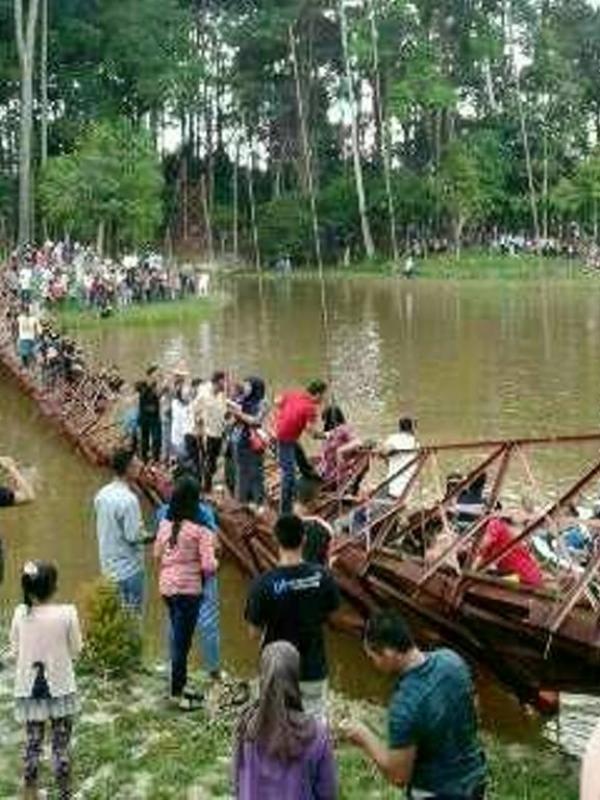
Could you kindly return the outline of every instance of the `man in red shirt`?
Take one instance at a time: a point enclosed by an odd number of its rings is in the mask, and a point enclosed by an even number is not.
[[[316,426],[320,407],[323,402],[328,386],[322,381],[318,380],[312,382],[305,391],[297,390],[285,392],[278,400],[275,428],[277,443],[281,482],[281,496],[280,505],[282,514],[288,514],[292,513],[296,487],[296,445],[301,436],[306,432],[316,437]]]

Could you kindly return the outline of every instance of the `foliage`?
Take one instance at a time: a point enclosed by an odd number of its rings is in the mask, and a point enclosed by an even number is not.
[[[142,643],[138,619],[132,614],[123,610],[115,585],[103,579],[99,579],[86,587],[82,602],[82,614],[85,645],[81,663],[84,669],[93,673],[114,678],[126,678],[131,676],[133,672],[141,664]]]
[[[456,252],[460,252],[463,231],[466,224],[474,219],[483,211],[484,197],[477,162],[463,142],[457,141],[451,144],[444,155],[441,167],[439,181],[440,193],[445,210],[452,221]]]
[[[286,249],[298,264],[314,261],[313,222],[310,218],[308,169],[301,116],[306,123],[324,258],[334,264],[348,253],[356,260],[364,256],[353,165],[350,117],[339,10],[343,7],[348,25],[349,65],[358,113],[360,162],[364,176],[367,214],[379,258],[391,254],[390,207],[394,207],[397,238],[402,244],[417,237],[470,240],[495,229],[533,236],[532,202],[544,236],[560,236],[566,222],[576,222],[588,237],[596,232],[594,148],[600,137],[600,7],[592,0],[471,0],[377,0],[307,3],[302,0],[202,0],[52,0],[49,38],[50,160],[38,199],[38,239],[48,224],[54,237],[66,228],[79,238],[94,239],[102,220],[112,249],[153,237],[160,228],[186,247],[208,250],[207,216],[217,252],[231,252],[236,218],[241,256],[255,260],[249,179],[253,178],[259,239],[265,264]],[[0,216],[11,237],[17,159],[19,91],[13,24],[13,0],[0,0],[0,172],[7,182],[0,189]],[[119,168],[123,135],[118,130],[143,138],[141,168],[127,182]],[[155,167],[148,167],[151,153],[162,164],[166,182],[163,206],[145,196],[160,194]],[[83,169],[78,159],[83,143],[95,137],[96,158]],[[299,86],[291,62],[290,29],[297,53]],[[383,171],[388,149],[391,163],[391,197]],[[81,175],[93,185],[82,204]],[[531,177],[525,163],[525,144],[531,158]],[[292,211],[297,202],[299,213],[295,230]],[[237,177],[237,210],[234,206],[234,173]],[[41,104],[35,103],[37,129]]]
[[[162,178],[157,158],[148,136],[126,124],[93,124],[82,137],[71,155],[51,158],[44,171],[40,192],[42,207],[49,225],[61,232],[66,229],[77,238],[90,239],[102,225],[111,236],[113,245],[130,246],[152,239],[161,221],[161,202]]]
[[[564,177],[556,188],[553,196],[553,200],[559,212],[572,219],[584,220],[593,231],[595,240],[598,236],[598,228],[600,213],[600,151],[597,151],[579,165],[572,178]]]

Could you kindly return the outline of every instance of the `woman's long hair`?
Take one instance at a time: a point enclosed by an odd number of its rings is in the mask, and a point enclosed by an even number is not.
[[[254,376],[244,379],[250,385],[251,389],[249,394],[243,396],[241,400],[241,407],[243,412],[253,416],[257,414],[264,399],[266,394],[266,389],[264,379]]]
[[[257,743],[268,757],[284,762],[289,762],[300,758],[307,746],[315,737],[317,729],[315,720],[303,712],[299,682],[300,674],[300,657],[296,648],[288,642],[281,641],[270,644],[263,649],[260,665],[260,696],[258,702],[243,715],[237,731],[237,740],[239,757],[243,757],[243,747],[245,742]]]
[[[172,524],[171,536],[169,544],[171,548],[176,547],[178,536],[184,521],[196,522],[197,517],[199,500],[200,498],[200,484],[198,480],[191,476],[187,475],[176,481],[170,503],[169,515],[168,516]]]
[[[345,415],[339,406],[335,405],[330,405],[323,411],[322,418],[325,433],[327,433],[346,423]]]

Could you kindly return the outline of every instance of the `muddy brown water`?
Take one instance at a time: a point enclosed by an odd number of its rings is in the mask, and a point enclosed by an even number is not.
[[[108,328],[79,335],[100,360],[117,363],[128,377],[137,378],[150,361],[172,366],[185,360],[193,374],[203,377],[222,365],[239,375],[261,374],[273,391],[332,371],[337,398],[362,436],[376,438],[391,432],[401,411],[417,415],[422,441],[442,441],[596,431],[600,412],[600,283],[444,283],[359,279],[327,282],[327,298],[330,320],[328,349],[321,321],[320,291],[317,281],[256,281],[239,280],[225,286],[231,300],[209,320],[151,328]],[[91,509],[93,495],[106,477],[78,458],[0,371],[0,450],[35,468],[38,500],[30,507],[2,512],[0,524],[7,551],[7,576],[0,593],[3,617],[8,617],[17,597],[18,568],[27,558],[52,558],[60,564],[61,596],[73,599],[98,570]],[[479,678],[483,717],[486,727],[513,741],[549,740],[577,753],[600,712],[598,700],[565,696],[560,718],[547,724],[524,714],[513,699],[487,675]],[[221,575],[224,659],[230,669],[251,675],[257,653],[247,637],[242,618],[246,581],[232,564],[224,564]],[[383,699],[390,687],[373,672],[356,641],[342,635],[329,636],[333,684],[353,696]],[[153,589],[146,622],[151,653],[164,652],[164,613]],[[544,456],[542,482],[550,483],[574,468],[567,454],[555,451]]]

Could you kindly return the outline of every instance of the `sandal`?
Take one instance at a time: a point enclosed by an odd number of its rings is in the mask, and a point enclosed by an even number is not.
[[[203,707],[203,699],[199,699],[198,697],[195,697],[183,695],[178,700],[175,698],[177,704],[177,708],[181,711],[186,712],[190,712],[202,709]]]

